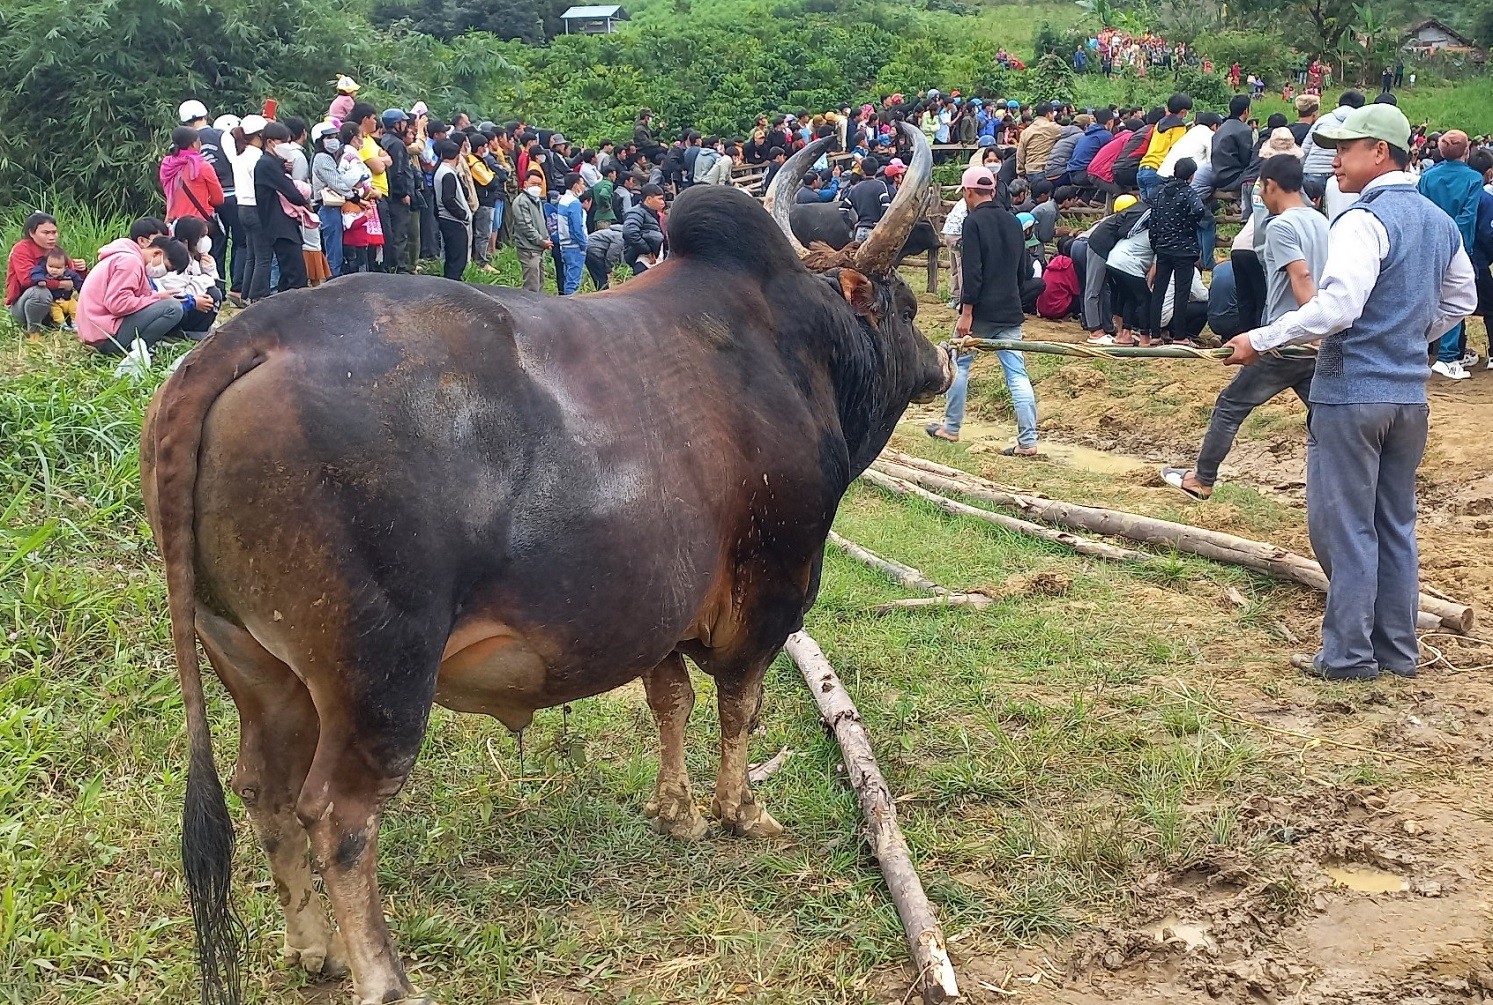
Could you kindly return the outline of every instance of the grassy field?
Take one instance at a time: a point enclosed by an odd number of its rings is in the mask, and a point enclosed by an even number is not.
[[[1227,848],[1267,871],[1280,846],[1239,824],[1239,806],[1249,793],[1291,791],[1299,784],[1286,754],[1224,710],[1239,675],[1271,672],[1281,644],[1263,610],[1297,594],[1234,570],[1165,555],[1145,569],[1113,566],[856,488],[836,524],[848,537],[956,587],[987,586],[1004,600],[987,610],[872,617],[868,608],[906,593],[832,552],[810,627],[859,703],[904,817],[908,837],[962,963],[1071,934],[1132,913],[1137,879]],[[675,844],[654,835],[640,814],[655,772],[656,732],[638,686],[541,714],[525,738],[525,757],[497,723],[438,711],[412,781],[386,820],[380,872],[392,925],[417,982],[451,1002],[899,1001],[906,989],[901,934],[858,833],[856,805],[794,668],[781,659],[769,677],[758,760],[786,747],[797,753],[760,791],[790,832],[778,841]],[[0,332],[0,730],[0,1002],[128,1003],[192,998],[192,952],[176,849],[185,755],[159,563],[141,515],[135,454],[140,417],[154,385],[123,380],[64,336],[27,340],[4,320]],[[262,856],[235,801],[240,830],[236,891],[252,936],[251,1001],[327,1001],[278,967],[278,916]],[[702,677],[688,759],[697,787],[712,777],[715,717],[708,679]],[[1385,778],[1384,763],[1357,756],[1324,769],[1327,782],[1353,784]],[[237,719],[213,685],[214,730],[224,771],[232,763]],[[1229,586],[1251,598],[1243,611],[1218,600]],[[977,399],[994,418],[1001,410],[984,383]],[[964,464],[960,450],[934,454]]]

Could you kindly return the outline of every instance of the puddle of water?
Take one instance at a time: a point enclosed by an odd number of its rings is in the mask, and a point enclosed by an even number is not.
[[[1359,865],[1325,867],[1325,871],[1335,885],[1359,892],[1372,893],[1389,893],[1409,890],[1409,881],[1405,878],[1385,870],[1370,866]]]
[[[1188,950],[1200,948],[1218,948],[1205,926],[1184,922],[1177,916],[1171,915],[1141,929],[1159,942],[1165,941],[1169,938],[1178,938],[1184,941]]]
[[[1146,461],[1134,456],[1108,452],[1088,447],[1058,442],[1039,438],[1039,450],[1051,460],[1069,467],[1101,474],[1116,475],[1127,474],[1150,466]],[[967,420],[961,428],[960,442],[970,448],[973,453],[1004,449],[1015,442],[1016,432],[1014,424],[995,423]],[[903,424],[920,430],[929,422],[936,421],[943,416],[941,410],[937,414],[911,419]]]

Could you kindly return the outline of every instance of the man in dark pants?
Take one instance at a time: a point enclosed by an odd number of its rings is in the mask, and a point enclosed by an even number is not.
[[[381,118],[384,131],[379,143],[392,162],[386,172],[389,184],[389,197],[387,201],[389,231],[386,235],[386,271],[414,274],[419,237],[419,219],[413,203],[418,191],[416,168],[408,150],[410,120],[404,110],[392,108],[384,111]]]
[[[1429,411],[1426,392],[1429,347],[1476,308],[1474,272],[1454,221],[1418,192],[1409,173],[1410,125],[1398,107],[1375,103],[1349,112],[1343,119],[1316,130],[1317,142],[1334,150],[1333,171],[1343,192],[1360,194],[1360,200],[1335,220],[1317,294],[1299,309],[1230,341],[1228,365],[1256,365],[1262,352],[1285,345],[1322,341],[1311,387],[1307,471],[1308,528],[1313,548],[1329,579],[1321,648],[1314,656],[1294,655],[1291,664],[1314,676],[1331,681],[1376,679],[1382,672],[1414,677],[1420,656],[1415,630],[1419,593],[1415,477],[1426,443]]]
[[[1261,164],[1259,186],[1269,216],[1262,256],[1267,288],[1265,320],[1270,323],[1306,304],[1316,293],[1316,279],[1325,268],[1328,243],[1327,221],[1302,194],[1303,173],[1297,157],[1271,157]],[[1309,404],[1315,360],[1267,356],[1257,364],[1240,370],[1218,397],[1194,470],[1163,467],[1163,481],[1199,501],[1211,497],[1221,463],[1231,448],[1239,428],[1254,410],[1285,390],[1292,390],[1304,404]]]

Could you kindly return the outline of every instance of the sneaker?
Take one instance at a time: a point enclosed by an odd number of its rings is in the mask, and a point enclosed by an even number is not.
[[[1107,346],[1114,345],[1116,341],[1114,336],[1109,334],[1099,334],[1090,337],[1086,340],[1088,344],[1094,345]]]
[[[1309,676],[1329,682],[1344,681],[1369,681],[1378,680],[1379,670],[1368,668],[1330,669],[1322,667],[1313,656],[1304,654],[1293,654],[1290,658],[1290,665]]]
[[[1468,349],[1460,361],[1463,368],[1469,368],[1473,367],[1479,362],[1481,358],[1478,353]]]
[[[1432,372],[1449,379],[1456,380],[1468,379],[1470,376],[1463,367],[1460,361],[1452,361],[1448,362],[1438,361],[1431,366]]]

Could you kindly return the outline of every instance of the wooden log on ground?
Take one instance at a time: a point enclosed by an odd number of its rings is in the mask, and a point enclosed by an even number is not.
[[[927,490],[905,478],[888,474],[873,467],[860,476],[872,485],[894,494],[922,499],[952,515],[975,518],[1015,532],[1035,537],[1070,548],[1080,554],[1114,561],[1144,563],[1152,561],[1154,556],[1141,552],[1091,540],[1069,532],[1059,531],[1034,523],[965,504]]]
[[[827,541],[854,559],[883,574],[904,587],[933,595],[929,598],[920,598],[916,601],[896,601],[874,607],[872,612],[880,615],[899,608],[929,606],[968,606],[981,609],[995,602],[991,598],[980,594],[957,593],[935,583],[918,570],[894,560],[884,558],[831,530]]]
[[[859,713],[825,655],[812,638],[802,631],[789,636],[784,647],[799,669],[818,706],[822,721],[832,732],[840,748],[848,777],[857,797],[866,825],[866,837],[876,858],[905,931],[925,1004],[936,1005],[960,1000],[956,976],[946,948],[946,941],[932,906],[926,896],[898,822],[895,801],[881,773]]]
[[[1325,593],[1329,581],[1318,562],[1265,542],[1136,514],[1063,502],[1011,491],[967,473],[953,475],[928,469],[924,464],[905,461],[913,455],[895,453],[892,459],[879,459],[875,467],[883,473],[935,492],[954,492],[1061,526],[1178,550],[1223,563],[1238,565],[1278,578],[1298,582]],[[1418,610],[1434,615],[1445,629],[1465,634],[1471,630],[1475,618],[1471,606],[1421,593]]]

